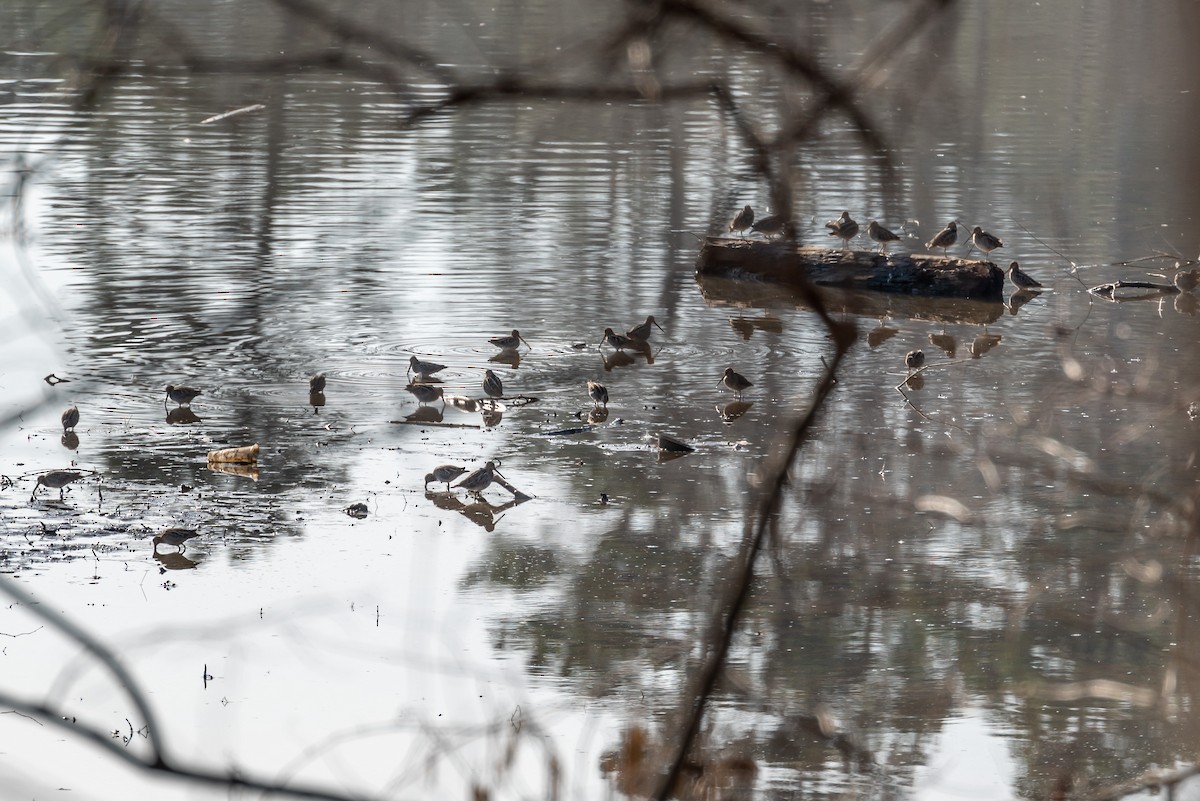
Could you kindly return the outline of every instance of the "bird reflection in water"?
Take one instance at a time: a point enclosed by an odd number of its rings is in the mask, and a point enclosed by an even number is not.
[[[1035,290],[1019,289],[1010,295],[1005,304],[1006,309],[1010,315],[1015,316],[1020,308],[1032,300],[1038,297],[1041,293]]]
[[[903,383],[903,385],[918,391],[924,388],[925,378],[923,372],[911,372]]]
[[[753,402],[736,399],[722,406],[718,406],[717,409],[721,417],[724,422],[731,422],[741,417],[753,406]]]
[[[521,359],[520,354],[517,350],[507,349],[509,350],[503,350],[495,354],[488,359],[489,363],[503,364],[515,369],[519,367]]]
[[[1174,308],[1177,313],[1189,316],[1196,316],[1200,308],[1200,300],[1196,296],[1189,293],[1180,293],[1174,297]]]
[[[957,351],[957,340],[954,336],[949,334],[944,330],[940,333],[933,333],[928,335],[928,339],[930,344],[942,350],[948,358],[953,359]]]
[[[636,359],[630,354],[622,349],[611,353],[611,355],[606,355],[601,351],[603,368],[605,372],[610,372],[617,368],[631,366],[636,364]]]
[[[80,439],[76,432],[74,430],[68,431],[63,434],[60,441],[63,447],[73,451],[78,449],[80,443]]]
[[[179,570],[194,569],[198,566],[198,562],[177,551],[173,551],[161,552],[156,550],[153,554],[153,558],[159,563],[160,573],[169,570]]]
[[[196,415],[189,406],[179,406],[168,410],[165,420],[169,425],[184,425],[193,424],[201,422],[201,418]]]
[[[886,325],[886,319],[880,319],[879,324],[877,327],[868,332],[867,337],[868,346],[873,349],[886,342],[900,332],[899,329],[891,326]]]
[[[444,510],[458,512],[475,524],[490,532],[494,531],[496,525],[505,511],[529,500],[528,496],[518,495],[503,504],[493,505],[479,496],[474,496],[468,504],[448,491],[426,491],[424,496],[437,507]]]
[[[326,406],[326,397],[323,391],[310,391],[308,398],[309,405],[313,407],[314,414],[318,414],[320,408]]]
[[[969,349],[970,354],[972,359],[977,359],[981,357],[1000,343],[1002,339],[1001,335],[991,334],[985,331],[973,340]]]
[[[443,407],[427,406],[423,405],[418,407],[413,412],[405,416],[406,421],[412,423],[442,423],[444,418]]]
[[[729,320],[730,326],[748,342],[755,330],[770,333],[781,333],[783,329],[783,323],[781,319],[768,314],[761,317],[736,317]]]
[[[599,424],[604,422],[608,419],[609,413],[608,407],[600,406],[596,406],[591,409],[587,416],[587,422],[590,424]]]

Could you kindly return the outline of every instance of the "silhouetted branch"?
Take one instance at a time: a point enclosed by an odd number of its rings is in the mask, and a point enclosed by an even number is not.
[[[147,739],[151,753],[147,758],[141,758],[116,744],[108,733],[80,724],[63,709],[44,704],[33,703],[0,691],[0,705],[61,728],[138,768],[162,773],[181,780],[272,794],[283,794],[298,798],[321,799],[325,801],[346,801],[363,797],[343,795],[301,786],[287,786],[246,777],[231,770],[227,772],[215,771],[179,763],[166,757],[163,734],[157,719],[141,691],[136,679],[129,673],[113,653],[91,635],[64,616],[53,615],[8,577],[0,577],[0,590],[27,610],[70,638],[98,659],[126,691],[149,732]]]

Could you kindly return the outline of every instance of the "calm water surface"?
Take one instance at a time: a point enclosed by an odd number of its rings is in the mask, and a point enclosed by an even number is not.
[[[0,126],[9,177],[34,166],[3,253],[0,472],[18,482],[0,492],[0,532],[6,576],[113,647],[144,685],[171,753],[206,766],[390,797],[465,793],[477,784],[504,798],[547,797],[555,775],[570,798],[611,798],[647,792],[632,743],[654,756],[673,739],[682,695],[785,427],[806,409],[831,344],[819,319],[782,288],[693,278],[700,236],[720,230],[743,203],[767,213],[770,201],[731,125],[705,98],[671,105],[518,101],[475,105],[399,130],[408,102],[437,96],[436,85],[411,85],[403,96],[351,72],[194,75],[147,46],[95,109],[79,112],[65,58],[88,51],[93,18],[66,25],[48,4],[25,2],[10,10]],[[1194,20],[1113,10],[1082,15],[964,3],[912,42],[866,99],[896,168],[893,186],[840,116],[794,158],[795,213],[809,242],[841,211],[917,228],[901,249],[916,250],[951,217],[1001,234],[998,263],[1015,259],[1050,288],[1027,303],[972,305],[831,296],[837,314],[861,329],[829,404],[791,473],[785,503],[697,758],[724,797],[868,796],[891,791],[928,798],[1043,797],[1066,776],[1099,787],[1190,761],[1195,752],[1194,535],[1197,301],[1187,296],[1109,304],[1085,287],[1119,278],[1169,282],[1175,260],[1196,255],[1195,69],[1182,57],[1163,60]],[[51,701],[142,754],[145,723],[101,667],[18,605],[3,607],[5,693]],[[608,23],[593,8],[409,8],[404,36],[478,79]],[[0,768],[12,798],[87,790],[98,796],[198,797],[198,790],[140,776],[57,730],[10,714]],[[328,44],[308,27],[236,3],[205,11],[163,4],[222,58]],[[826,66],[848,68],[902,5],[851,4],[808,8],[771,26],[815,48]],[[663,76],[728,75],[764,127],[795,94],[763,60],[717,47],[674,50]],[[483,369],[496,369],[510,400],[497,425],[440,403],[421,409],[405,388],[409,356],[441,362],[444,393],[480,398]],[[424,473],[446,461],[475,467],[492,458],[526,503],[493,486],[482,501],[423,490]],[[622,331],[651,314],[660,321],[648,359],[596,347],[606,325]],[[207,451],[258,442],[263,450],[254,477],[210,471]],[[35,473],[71,465],[100,477],[29,501]],[[183,554],[153,553],[149,537],[168,524],[201,529]],[[202,386],[191,423],[167,416],[166,383]],[[905,352],[920,347],[930,359],[922,387],[901,393]],[[586,380],[608,385],[608,418],[582,433],[590,410]],[[689,440],[697,452],[664,463],[653,448],[659,432]],[[517,327],[530,344],[507,363],[486,340]],[[739,408],[717,380],[729,365],[755,382]],[[71,402],[82,409],[77,444],[63,439],[58,415]],[[373,26],[397,26],[394,8],[354,10]],[[325,405],[309,406],[307,377],[326,372]],[[816,718],[834,721],[844,748],[814,733]],[[207,118],[257,102],[265,107],[213,123]],[[1170,257],[1121,268],[1115,263],[1159,253]]]

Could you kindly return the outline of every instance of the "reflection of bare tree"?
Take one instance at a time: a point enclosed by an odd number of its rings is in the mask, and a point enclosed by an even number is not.
[[[854,338],[853,329],[830,318],[831,298],[804,290],[798,300],[817,314],[832,342],[811,404],[755,478],[740,550],[728,553],[702,527],[668,526],[695,496],[645,500],[659,521],[648,541],[630,542],[631,518],[620,519],[584,564],[572,564],[549,550],[492,539],[488,567],[469,579],[525,589],[563,581],[563,602],[499,627],[501,647],[527,648],[534,663],[584,677],[598,695],[640,685],[655,695],[648,673],[696,675],[678,704],[658,703],[661,730],[651,737],[630,727],[611,765],[621,789],[664,796],[694,779],[693,794],[711,791],[696,771],[728,771],[729,787],[752,791],[756,757],[819,772],[832,750],[858,769],[866,753],[899,767],[921,761],[964,688],[988,699],[1024,733],[1022,792],[1040,798],[1072,787],[1074,776],[1135,776],[1146,763],[1190,760],[1199,736],[1190,711],[1199,689],[1190,628],[1192,543],[1196,532],[1189,464],[1168,463],[1155,476],[1125,476],[1117,453],[1151,449],[1146,431],[1170,420],[1174,398],[1119,429],[1107,424],[1113,396],[1126,403],[1146,402],[1152,377],[1111,380],[1119,364],[1062,351],[1066,388],[1047,407],[1080,401],[1089,421],[1065,421],[1061,413],[1042,417],[962,392],[950,371],[918,373],[938,405],[939,439],[920,436],[931,420],[898,404],[890,387],[829,414],[829,395]],[[773,212],[790,215],[794,157],[830,112],[843,115],[889,185],[888,150],[859,96],[929,24],[953,25],[949,2],[914,2],[844,74],[834,74],[814,51],[756,24],[755,3],[727,6],[674,0],[630,7],[584,46],[474,74],[443,65],[449,60],[328,6],[304,0],[275,0],[274,7],[305,32],[303,48],[262,57],[210,55],[207,41],[146,4],[105,2],[98,46],[82,66],[76,109],[95,109],[131,70],[287,77],[303,70],[337,70],[390,89],[407,128],[475,106],[519,101],[664,103],[709,98],[770,190]],[[721,73],[699,80],[673,61],[680,43],[700,40],[725,48],[732,59],[755,58],[793,81],[776,104]],[[267,171],[277,178],[286,132],[279,104],[252,104],[223,121],[267,116]],[[778,725],[725,737],[713,723],[725,708],[774,711]],[[256,290],[238,311],[239,336],[258,330],[273,312]],[[26,186],[54,159],[52,155],[14,170],[13,210],[19,221]],[[883,436],[906,443],[906,453],[864,474],[853,466],[880,456],[871,439]],[[452,499],[447,505],[490,531],[503,507]],[[737,333],[783,335],[782,321],[769,315],[730,320]],[[305,485],[304,464],[284,450],[269,481]],[[1000,310],[965,306],[935,323],[990,322]],[[115,258],[122,243],[97,230],[87,244]],[[256,233],[263,255],[277,245],[269,212]],[[971,331],[970,356],[983,356],[1000,340]],[[928,338],[953,360],[958,340],[944,330]],[[621,350],[601,363],[605,371],[637,364],[634,355]],[[869,347],[883,347],[897,330],[883,325],[866,335]],[[112,302],[128,287],[99,275],[99,291]],[[267,430],[272,424],[248,408],[237,424]],[[878,748],[858,743],[883,729],[898,736]],[[132,474],[156,475],[159,461],[123,466]],[[1180,294],[1173,300],[1180,313],[1195,314],[1195,298]],[[757,300],[711,294],[714,304],[752,305]],[[180,280],[175,276],[134,292],[161,293]],[[835,700],[840,719],[821,713],[819,698]],[[15,704],[51,719],[64,710]],[[946,570],[945,560],[946,553],[961,554],[961,570]],[[279,183],[271,179],[263,203],[272,208]],[[1082,726],[1077,700],[1094,700]],[[516,368],[516,351],[491,357]],[[668,306],[676,286],[664,278],[662,294]],[[266,521],[285,527],[281,514],[267,510]],[[1010,314],[1030,299],[1013,296]],[[896,307],[872,311],[881,320]]]

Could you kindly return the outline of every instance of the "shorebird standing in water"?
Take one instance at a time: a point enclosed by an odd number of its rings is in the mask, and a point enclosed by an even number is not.
[[[441,370],[445,369],[445,365],[421,360],[414,355],[410,357],[408,373],[415,373],[419,379],[424,379]]]
[[[166,397],[180,405],[189,405],[193,399],[203,393],[201,390],[186,386],[176,386],[168,384],[165,389]]]
[[[994,250],[1004,246],[1004,243],[997,237],[983,230],[978,226],[972,228],[971,243],[987,256]]]
[[[76,405],[72,405],[63,412],[61,416],[61,420],[64,432],[74,429],[78,423],[80,418],[78,407]]]
[[[851,218],[848,211],[843,211],[839,218],[835,220],[829,221],[825,225],[826,228],[831,229],[829,235],[838,237],[843,240],[843,247],[847,247],[850,240],[858,234],[859,230],[859,226],[857,222]]]
[[[630,337],[615,333],[611,327],[607,327],[604,332],[602,344],[606,343],[610,346],[619,351],[623,350],[627,348],[638,349],[642,347],[642,343],[635,342]]]
[[[907,353],[905,357],[905,363],[910,372],[920,369],[926,363],[926,357],[922,350],[917,349]]]
[[[321,393],[325,390],[327,381],[325,373],[317,373],[310,377],[309,381],[310,387],[310,393]]]
[[[719,383],[724,385],[728,389],[734,392],[737,397],[741,399],[742,393],[747,389],[754,385],[742,375],[736,372],[731,368],[726,368]]]
[[[880,244],[880,253],[886,253],[887,245],[900,239],[898,235],[882,226],[876,220],[870,220],[868,227],[868,234],[871,239]]]
[[[517,329],[513,329],[510,335],[491,338],[489,342],[493,345],[504,350],[516,350],[522,342],[528,347],[532,349],[528,342],[524,340]]]
[[[1026,290],[1038,288],[1042,288],[1043,285],[1021,270],[1018,262],[1012,261],[1007,271],[1009,277],[1013,284],[1019,289]]]
[[[502,381],[491,369],[486,369],[482,386],[485,392],[490,398],[499,398],[503,397],[504,393]]]
[[[496,468],[494,462],[488,461],[483,468],[477,469],[454,486],[464,489],[473,494],[477,495],[487,488],[493,481],[495,475],[502,475]]]
[[[425,476],[425,487],[427,491],[430,482],[445,483],[447,493],[450,488],[450,482],[467,472],[466,468],[448,464],[444,464],[437,467]]]
[[[645,322],[634,327],[628,330],[626,334],[626,338],[631,341],[644,343],[648,341],[652,332],[652,327],[656,327],[661,331],[665,332],[662,328],[656,321],[653,315],[647,317]]]
[[[924,245],[927,249],[940,248],[944,250],[944,256],[947,255],[948,248],[956,243],[958,238],[957,226],[957,222],[953,220],[928,242]]]
[[[175,527],[161,529],[152,540],[155,552],[156,552],[160,544],[164,544],[175,547],[181,554],[185,549],[185,544],[187,540],[198,536],[197,530]]]
[[[31,497],[31,502],[35,497],[40,486],[45,486],[51,489],[55,488],[60,489],[60,499],[63,499],[63,488],[69,484],[83,477],[83,473],[77,471],[59,470],[53,470],[38,476]]]
[[[747,205],[733,218],[729,225],[729,231],[743,233],[754,224],[754,212],[751,206]]]
[[[414,384],[406,385],[405,389],[414,395],[420,404],[426,404],[443,398],[443,387],[426,384]]]
[[[586,380],[589,395],[596,406],[602,406],[606,408],[609,398],[608,390],[604,385],[592,380]]]

